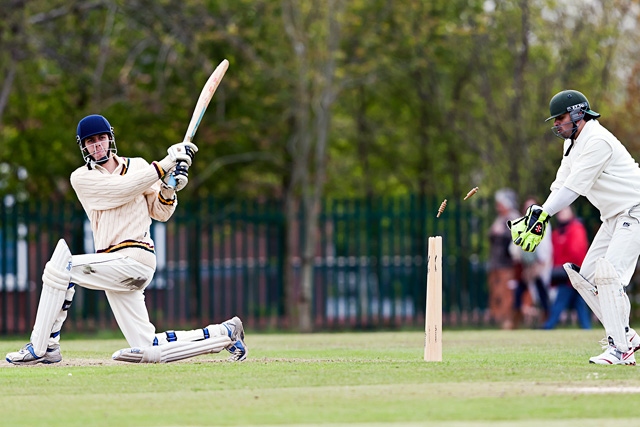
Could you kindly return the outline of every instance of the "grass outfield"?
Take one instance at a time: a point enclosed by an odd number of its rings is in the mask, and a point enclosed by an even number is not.
[[[208,355],[171,364],[145,365],[117,363],[109,359],[112,352],[127,345],[123,339],[72,339],[63,341],[63,363],[48,366],[18,367],[0,361],[0,424],[4,426],[28,425],[65,426],[263,426],[267,425],[326,426],[561,426],[640,425],[640,369],[627,366],[596,366],[587,363],[588,358],[599,353],[600,329],[589,331],[566,329],[551,331],[444,331],[443,363],[427,363],[422,360],[423,332],[373,332],[300,335],[248,333],[249,359],[242,363],[225,363],[226,354]],[[25,342],[3,339],[0,343],[0,354],[19,349]]]

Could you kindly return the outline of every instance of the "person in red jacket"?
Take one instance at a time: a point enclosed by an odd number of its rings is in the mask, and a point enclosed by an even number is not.
[[[581,221],[575,217],[573,210],[570,206],[563,209],[556,214],[557,224],[552,230],[553,260],[552,283],[557,286],[557,294],[551,309],[550,315],[547,322],[543,325],[543,329],[553,329],[559,321],[562,313],[565,309],[575,308],[580,328],[591,329],[591,314],[585,302],[570,282],[566,272],[562,266],[566,263],[572,263],[580,266],[584,259],[588,248],[588,242],[586,230]]]

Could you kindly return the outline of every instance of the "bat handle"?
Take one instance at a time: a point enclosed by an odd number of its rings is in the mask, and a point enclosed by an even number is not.
[[[171,173],[168,181],[167,186],[175,190],[177,183],[177,182],[173,174],[174,173]]]
[[[169,181],[167,184],[167,186],[171,187],[172,190],[175,190],[178,183],[176,181],[176,177],[175,177],[172,172],[170,176],[169,174]]]

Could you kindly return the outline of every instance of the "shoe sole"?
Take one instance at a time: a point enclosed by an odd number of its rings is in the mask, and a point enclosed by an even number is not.
[[[599,363],[591,361],[589,361],[590,364],[605,365],[615,365],[632,366],[636,366],[636,364],[635,362],[631,363],[613,363],[609,362],[605,363]]]
[[[626,360],[622,360],[620,363],[616,363],[609,361],[605,359],[598,359],[598,361],[595,361],[591,359],[589,359],[589,363],[591,364],[606,365],[618,365],[635,366],[637,362],[633,361],[627,362]]]
[[[62,361],[62,359],[58,360],[34,360],[25,362],[19,361],[12,361],[8,358],[6,358],[6,361],[14,365],[21,365],[26,366],[40,364],[51,364],[58,363]]]

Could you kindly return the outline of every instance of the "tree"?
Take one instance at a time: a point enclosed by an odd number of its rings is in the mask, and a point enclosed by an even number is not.
[[[302,210],[303,240],[301,263],[301,286],[299,299],[296,303],[293,298],[293,280],[287,280],[288,307],[294,310],[294,315],[298,320],[298,328],[305,333],[313,329],[312,313],[314,260],[316,252],[318,216],[326,178],[326,164],[333,105],[337,96],[336,73],[340,42],[344,5],[342,0],[299,2],[292,0],[282,0],[282,14],[284,29],[290,41],[293,54],[294,96],[291,100],[291,117],[292,131],[287,144],[292,163],[292,174],[285,200],[287,223],[294,224],[298,216],[297,209]],[[289,249],[293,249],[293,240],[289,238]],[[294,235],[289,227],[289,236]]]

